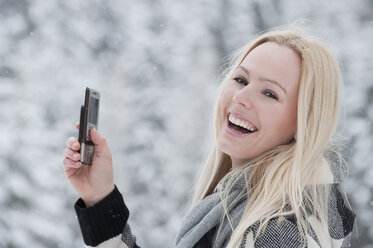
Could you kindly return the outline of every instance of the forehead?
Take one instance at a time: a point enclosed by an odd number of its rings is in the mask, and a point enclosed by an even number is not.
[[[285,88],[285,89],[298,88],[301,75],[301,59],[299,55],[289,47],[272,42],[266,42],[251,50],[242,62],[240,66],[244,67],[250,74],[249,76],[255,78],[266,78],[275,81]]]

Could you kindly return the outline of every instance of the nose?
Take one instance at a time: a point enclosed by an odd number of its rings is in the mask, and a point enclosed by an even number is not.
[[[249,88],[251,88],[250,85],[247,85],[236,92],[233,97],[233,101],[242,106],[248,109],[252,108],[253,107],[252,98],[252,90],[254,90]]]

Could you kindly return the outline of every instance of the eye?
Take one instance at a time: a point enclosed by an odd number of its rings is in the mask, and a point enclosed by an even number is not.
[[[240,84],[242,84],[246,86],[247,84],[248,86],[248,82],[244,79],[240,77],[235,77],[233,80]]]
[[[276,96],[273,92],[269,91],[264,91],[266,92],[262,93],[268,97],[273,98],[273,99],[278,100],[277,94]]]

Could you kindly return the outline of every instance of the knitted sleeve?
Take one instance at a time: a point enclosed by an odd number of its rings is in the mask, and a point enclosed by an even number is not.
[[[108,248],[139,248],[136,244],[136,238],[131,232],[130,228],[127,222],[129,217],[129,211],[124,202],[122,196],[116,186],[115,189],[105,198],[94,206],[87,208],[83,200],[81,198],[76,202],[74,207],[76,212],[83,238],[87,247]]]

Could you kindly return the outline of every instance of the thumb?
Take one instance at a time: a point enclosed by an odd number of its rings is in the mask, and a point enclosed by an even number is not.
[[[101,157],[99,158],[104,158],[106,164],[111,165],[111,153],[107,143],[105,137],[101,136],[98,131],[94,128],[92,128],[90,132],[91,136],[91,141],[94,143],[95,147],[94,155],[96,158]]]
[[[100,135],[98,131],[94,128],[93,127],[90,131],[91,141],[96,145],[101,145],[105,143],[106,142],[104,137]]]

